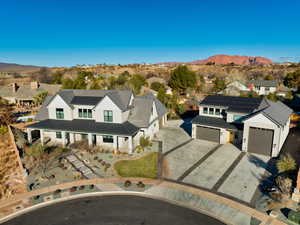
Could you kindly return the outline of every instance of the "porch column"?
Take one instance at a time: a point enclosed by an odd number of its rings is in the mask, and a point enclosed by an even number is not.
[[[42,131],[45,131],[41,129],[40,132],[40,136],[41,144],[43,147],[44,143],[44,132]]]
[[[27,128],[27,138],[29,143],[32,143],[32,138],[31,129]]]
[[[88,145],[92,147],[93,145],[92,137],[92,133],[88,133]]]
[[[66,132],[64,131],[60,132],[62,133],[62,144],[64,148],[66,145]]]
[[[75,142],[75,134],[73,133],[69,133],[70,137],[70,142],[71,144]]]
[[[129,154],[132,154],[133,152],[133,141],[132,136],[129,136],[128,139],[128,144]]]
[[[117,144],[118,140],[118,136],[114,135],[113,138],[113,146],[114,150],[117,150],[117,146],[118,148]]]

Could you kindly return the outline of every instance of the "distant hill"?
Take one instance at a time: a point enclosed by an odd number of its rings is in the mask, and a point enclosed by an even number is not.
[[[1,63],[0,61],[0,72],[32,72],[37,70],[41,68],[37,66],[27,65],[23,65],[11,63]]]
[[[272,60],[267,58],[258,56],[258,57],[246,56],[242,56],[222,55],[215,55],[203,60],[198,60],[190,62],[173,62],[163,63],[166,64],[174,65],[179,64],[186,64],[201,65],[211,63],[218,65],[223,65],[232,63],[238,65],[257,65],[261,64],[265,65],[274,63],[272,61]]]

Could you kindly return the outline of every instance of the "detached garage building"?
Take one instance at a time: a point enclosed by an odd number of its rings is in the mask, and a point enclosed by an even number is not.
[[[291,109],[279,101],[275,103],[264,98],[248,98],[228,96],[207,96],[199,105],[199,115],[192,120],[192,137],[196,139],[200,139],[220,143],[220,144],[231,143],[241,147],[242,151],[266,155],[273,157],[277,157],[289,132]]]

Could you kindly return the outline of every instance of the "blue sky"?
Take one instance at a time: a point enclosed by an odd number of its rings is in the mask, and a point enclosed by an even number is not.
[[[179,61],[187,61],[205,58],[215,54],[225,54],[263,56],[269,57],[276,61],[282,61],[285,56],[288,60],[300,61],[300,0],[294,0],[182,0],[85,0],[0,0],[0,62],[13,62],[18,63],[51,66],[69,66],[78,64],[121,63]]]

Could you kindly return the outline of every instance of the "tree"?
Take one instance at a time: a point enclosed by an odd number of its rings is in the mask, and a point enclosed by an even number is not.
[[[268,99],[275,102],[278,101],[278,98],[276,94],[274,93],[270,93],[266,96],[267,98]]]
[[[165,89],[165,88],[164,84],[163,84],[159,82],[153,82],[152,84],[151,82],[150,88],[153,90],[158,91],[162,88]]]
[[[43,92],[42,92],[38,94],[35,96],[34,95],[33,101],[37,104],[39,105],[43,103],[45,99],[48,95],[48,93],[49,92],[45,91]]]
[[[90,86],[90,89],[101,89],[101,87],[97,81],[93,81]]]
[[[295,161],[290,154],[285,154],[287,155],[283,155],[276,164],[277,169],[279,173],[282,173],[295,170],[296,168],[296,163]]]
[[[158,91],[157,98],[159,101],[166,105],[167,101],[166,102],[167,98],[166,93],[166,89],[164,88],[160,88]]]
[[[49,69],[45,67],[41,67],[39,71],[32,73],[30,77],[34,80],[39,82],[50,83],[52,82],[52,78],[51,73]]]
[[[264,80],[274,80],[274,77],[270,74],[266,76],[265,75]]]
[[[173,89],[177,91],[179,91],[179,93],[185,93],[185,92],[188,87],[193,88],[195,87],[196,83],[196,76],[194,72],[189,70],[187,67],[188,66],[178,66],[175,70],[171,72],[171,76],[169,82],[169,86]]]
[[[132,76],[132,77],[129,81],[130,85],[131,84],[133,91],[135,94],[139,94],[142,86],[146,84],[146,80],[143,76],[139,74],[136,74]]]
[[[65,89],[73,89],[74,85],[74,81],[72,79],[68,78],[67,78],[63,80],[62,84],[62,88]]]
[[[57,73],[54,73],[52,83],[55,84],[62,84],[63,73],[59,71],[55,72]]]
[[[284,85],[290,88],[298,88],[300,83],[300,70],[296,70],[296,71],[289,73],[287,73],[286,77],[285,75],[284,82],[283,80]]]
[[[224,89],[225,89],[226,85],[225,86],[225,82],[224,80],[217,77],[214,81],[214,86],[213,90],[216,92],[218,92]]]
[[[149,137],[147,137],[141,136],[139,141],[139,145],[137,147],[138,151],[141,151],[139,150],[143,151],[147,148],[152,146],[152,142],[151,142]]]

